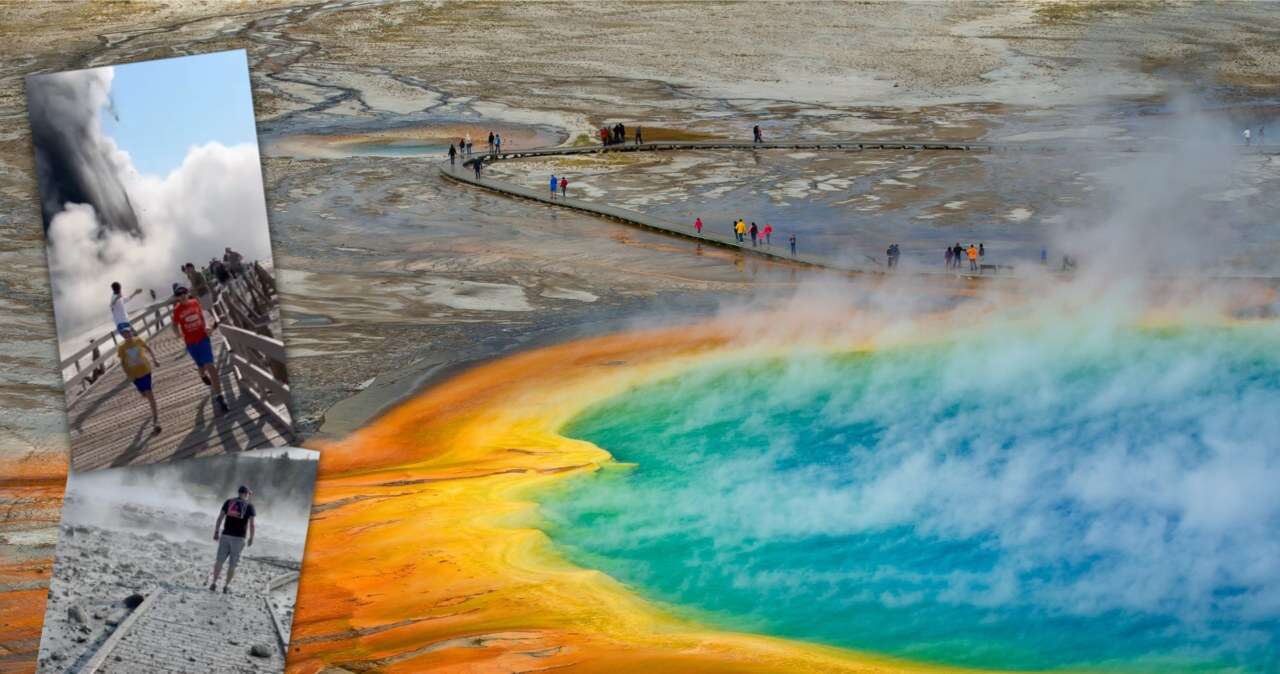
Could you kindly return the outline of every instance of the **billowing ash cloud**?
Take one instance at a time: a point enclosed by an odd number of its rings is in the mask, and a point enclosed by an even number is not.
[[[141,235],[138,219],[120,176],[122,155],[111,140],[102,133],[98,118],[99,111],[109,103],[109,92],[114,73],[111,67],[31,76],[27,78],[28,105],[39,185],[42,197],[43,223],[46,233],[54,218],[69,203],[92,205],[105,229]]]

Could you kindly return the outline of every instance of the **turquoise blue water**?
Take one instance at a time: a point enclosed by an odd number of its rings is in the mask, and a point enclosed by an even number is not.
[[[797,354],[783,359],[709,364],[596,404],[565,428],[565,435],[593,442],[611,452],[620,464],[541,494],[546,529],[563,553],[580,566],[600,569],[673,611],[720,627],[778,635],[926,661],[998,669],[1082,669],[1115,672],[1280,672],[1280,341],[1274,328],[1148,332],[1063,327],[994,338],[988,333],[942,344],[861,354]]]

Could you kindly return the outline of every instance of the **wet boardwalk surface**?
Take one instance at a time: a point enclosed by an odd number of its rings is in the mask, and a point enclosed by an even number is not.
[[[154,394],[159,408],[161,433],[153,436],[150,407],[119,368],[109,369],[101,380],[70,405],[68,412],[74,470],[88,470],[285,445],[293,441],[292,431],[265,413],[252,397],[240,390],[231,368],[229,353],[217,329],[210,332],[223,395],[231,410],[224,414],[216,410],[210,387],[204,384],[181,339],[167,328],[148,341],[157,358],[152,374]]]

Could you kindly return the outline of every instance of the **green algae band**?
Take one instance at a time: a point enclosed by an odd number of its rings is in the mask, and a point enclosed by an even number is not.
[[[954,341],[857,354],[812,354],[746,362],[714,362],[597,404],[570,423],[564,435],[593,442],[634,467],[578,478],[542,495],[545,527],[570,561],[604,571],[680,615],[720,627],[790,637],[922,661],[991,669],[1129,672],[1280,672],[1280,364],[1274,327],[1160,330],[1060,329],[995,336],[990,331]]]

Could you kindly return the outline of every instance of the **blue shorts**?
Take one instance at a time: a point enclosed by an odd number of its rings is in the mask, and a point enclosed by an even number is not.
[[[203,340],[195,344],[187,345],[186,349],[188,353],[195,362],[198,368],[202,368],[205,365],[213,363],[213,353],[210,338],[206,336]]]
[[[152,390],[152,377],[151,373],[149,373],[133,380],[134,385],[141,394]]]
[[[116,324],[117,333],[122,334],[126,328],[132,330],[130,322],[122,322]]]

